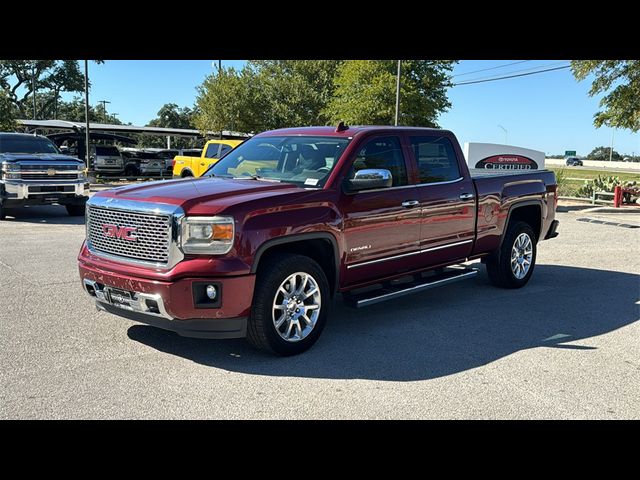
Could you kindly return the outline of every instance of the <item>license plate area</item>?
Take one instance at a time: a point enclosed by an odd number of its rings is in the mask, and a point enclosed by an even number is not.
[[[131,308],[134,300],[133,293],[129,291],[124,290],[115,288],[116,287],[105,286],[104,289],[105,299],[112,305],[124,308]]]

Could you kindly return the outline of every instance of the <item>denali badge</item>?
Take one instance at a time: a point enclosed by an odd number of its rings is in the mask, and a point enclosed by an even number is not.
[[[134,227],[118,227],[117,225],[109,224],[103,224],[102,227],[103,234],[107,237],[123,239],[129,241],[137,241],[138,238],[135,234],[138,228]]]

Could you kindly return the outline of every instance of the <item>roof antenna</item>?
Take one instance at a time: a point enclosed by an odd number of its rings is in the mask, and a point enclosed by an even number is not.
[[[336,132],[340,132],[345,131],[350,127],[347,125],[345,125],[344,121],[340,121],[335,131]]]

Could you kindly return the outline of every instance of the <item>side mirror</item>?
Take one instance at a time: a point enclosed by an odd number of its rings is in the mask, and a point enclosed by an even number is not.
[[[354,178],[347,180],[347,184],[350,191],[358,191],[381,188],[387,188],[392,186],[393,180],[391,172],[386,169],[363,169],[356,172]]]

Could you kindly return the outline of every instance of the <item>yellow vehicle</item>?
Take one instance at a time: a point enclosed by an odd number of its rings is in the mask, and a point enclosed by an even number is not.
[[[200,157],[184,156],[176,156],[174,159],[173,174],[174,178],[198,177],[202,175],[211,165],[216,163],[220,158],[240,144],[243,140],[234,140],[218,139],[208,141],[205,145],[201,153]]]

